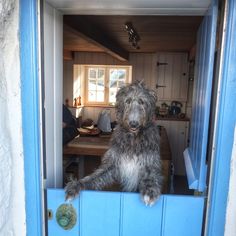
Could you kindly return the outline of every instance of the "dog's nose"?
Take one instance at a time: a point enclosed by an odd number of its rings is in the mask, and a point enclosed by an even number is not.
[[[133,128],[137,128],[139,125],[138,121],[130,121],[129,124],[130,127]]]

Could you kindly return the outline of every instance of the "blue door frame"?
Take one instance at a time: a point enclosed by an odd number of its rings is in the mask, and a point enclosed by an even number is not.
[[[39,73],[38,69],[39,67],[38,28],[38,17],[37,13],[38,9],[38,0],[20,0],[20,60],[21,82],[22,112],[23,141],[24,157],[25,188],[26,214],[26,225],[27,235],[42,236],[43,229],[42,228],[42,198],[43,194],[42,185],[40,153],[40,122],[39,113],[40,115],[39,106]]]
[[[224,235],[224,228],[226,213],[227,200],[229,187],[230,166],[234,137],[234,131],[236,123],[236,0],[226,0],[226,22],[225,43],[223,47],[224,52],[222,56],[222,62],[221,66],[222,72],[219,76],[219,103],[218,105],[219,111],[216,115],[216,120],[214,132],[215,137],[214,144],[215,153],[212,157],[211,176],[208,197],[209,195],[206,225],[206,235],[219,236]]]
[[[43,191],[41,181],[42,183],[40,164],[40,147],[39,98],[39,80],[38,70],[39,66],[38,55],[39,50],[38,45],[38,16],[37,14],[38,0],[20,0],[20,49],[22,92],[23,137],[25,172],[26,210],[26,219],[27,235],[41,236],[43,231],[42,226],[42,201]],[[220,112],[217,118],[216,151],[211,175],[212,177],[212,183],[210,190],[211,203],[209,207],[208,219],[207,223],[208,227],[207,235],[221,235],[224,230],[226,206],[229,183],[230,160],[233,141],[233,132],[236,120],[235,113],[236,109],[235,105],[236,97],[236,68],[234,64],[236,60],[236,16],[236,5],[234,0],[229,2],[229,11],[227,27],[226,41],[223,70],[222,89],[220,96]]]

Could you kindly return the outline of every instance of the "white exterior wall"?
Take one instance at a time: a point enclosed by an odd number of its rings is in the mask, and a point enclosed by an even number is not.
[[[226,215],[225,234],[225,236],[231,236],[236,235],[236,221],[235,223],[236,217],[236,200],[235,202],[236,196],[236,127],[235,125],[234,140],[232,152],[231,165],[230,179],[229,188],[230,190],[228,195],[228,199]]]
[[[24,163],[22,137],[21,95],[20,84],[19,44],[18,37],[19,24],[19,5],[18,1],[10,0],[1,0],[0,3],[0,184],[1,188],[0,195],[0,235],[8,236],[17,235],[22,236],[26,235],[26,228],[25,201],[24,178]]]
[[[62,176],[63,178],[62,171],[62,114],[63,94],[62,90],[63,82],[63,44],[62,46],[63,39],[63,19],[61,14],[56,10],[49,5],[50,4],[45,3],[44,14],[44,59],[45,81],[45,104],[46,148],[46,157],[47,179],[46,186],[52,188],[58,188],[62,187]]]

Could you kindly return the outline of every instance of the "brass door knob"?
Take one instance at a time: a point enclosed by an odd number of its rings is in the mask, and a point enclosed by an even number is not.
[[[63,204],[59,206],[56,213],[56,218],[57,222],[63,229],[68,230],[74,227],[76,223],[77,219],[76,211],[74,207],[70,204]]]

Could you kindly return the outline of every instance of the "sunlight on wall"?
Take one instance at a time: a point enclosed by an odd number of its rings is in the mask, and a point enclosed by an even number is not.
[[[236,226],[235,222],[236,216],[236,200],[235,202],[236,196],[236,125],[235,127],[234,138],[234,142],[232,151],[231,168],[230,180],[229,187],[230,191],[229,192],[228,199],[226,216],[225,235],[226,236],[236,235]]]
[[[26,235],[25,208],[24,172],[22,136],[21,96],[20,83],[20,72],[19,49],[18,33],[19,29],[19,8],[18,1],[8,0],[1,0],[0,7],[0,89],[0,156],[0,184],[1,188],[0,195],[0,235],[18,235],[22,236]]]

